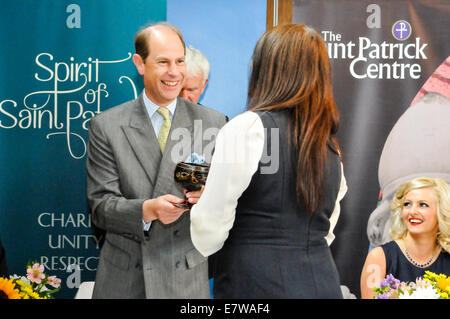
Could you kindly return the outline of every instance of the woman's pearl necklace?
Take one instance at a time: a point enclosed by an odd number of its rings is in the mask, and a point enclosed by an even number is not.
[[[410,255],[408,251],[405,246],[405,252],[408,259],[411,263],[420,268],[426,268],[431,263],[434,258],[435,255],[433,254],[427,262],[421,264],[415,261]]]

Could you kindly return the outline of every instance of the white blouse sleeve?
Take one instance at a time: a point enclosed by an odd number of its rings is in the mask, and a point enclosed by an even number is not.
[[[264,128],[259,116],[250,110],[234,118],[223,127],[216,138],[215,151],[211,161],[211,167],[203,193],[198,203],[192,207],[190,214],[191,224],[191,238],[194,245],[202,255],[208,256],[221,249],[234,223],[237,201],[248,186],[252,177],[256,171],[264,149]],[[330,227],[329,232],[325,238],[329,246],[335,238],[333,232],[340,214],[340,202],[348,190],[341,162],[341,180],[340,187],[333,212],[330,218]]]
[[[211,161],[211,165],[204,191],[197,204],[193,206],[190,213],[191,225],[191,238],[194,245],[202,255],[208,256],[221,249],[234,223],[237,201],[248,186],[257,168],[263,152],[264,144],[264,127],[258,115],[250,110],[237,116],[227,123],[220,131],[216,139],[215,150]]]
[[[337,198],[335,203],[335,207],[331,216],[329,220],[330,220],[330,227],[329,232],[325,238],[329,246],[331,244],[335,238],[335,236],[333,233],[335,227],[340,214],[340,202],[346,193],[348,188],[347,187],[346,180],[344,174],[342,162],[340,163],[341,167],[341,180],[340,187]]]

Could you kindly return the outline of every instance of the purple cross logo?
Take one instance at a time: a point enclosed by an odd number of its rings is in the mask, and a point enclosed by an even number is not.
[[[398,20],[400,21],[395,22],[392,28],[392,33],[395,39],[403,41],[409,38],[412,32],[412,30],[411,26],[408,21],[402,20]]]

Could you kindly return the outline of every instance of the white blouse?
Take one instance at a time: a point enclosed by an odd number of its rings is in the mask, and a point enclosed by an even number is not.
[[[216,139],[215,149],[204,191],[197,204],[193,206],[190,213],[191,225],[191,238],[195,247],[204,256],[208,256],[221,249],[234,222],[237,203],[242,194],[248,187],[261,159],[264,146],[264,128],[260,117],[254,112],[248,111],[237,116],[230,121],[220,130]],[[347,191],[347,187],[341,162],[341,183],[334,210],[330,218],[330,227],[329,232],[325,238],[329,246],[335,237],[333,232],[340,213],[340,202]]]

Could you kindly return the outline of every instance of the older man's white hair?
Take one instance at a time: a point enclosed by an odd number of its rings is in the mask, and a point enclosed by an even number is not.
[[[210,66],[209,62],[202,52],[192,46],[188,46],[186,49],[186,56],[185,63],[186,61],[187,74],[189,75],[198,76],[201,72],[203,76],[203,85],[208,78],[210,70]]]

